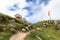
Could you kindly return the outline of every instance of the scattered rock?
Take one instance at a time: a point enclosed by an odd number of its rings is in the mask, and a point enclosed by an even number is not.
[[[42,29],[37,27],[36,29],[38,30],[42,30]]]
[[[23,28],[22,27],[22,32],[26,32],[27,30]]]

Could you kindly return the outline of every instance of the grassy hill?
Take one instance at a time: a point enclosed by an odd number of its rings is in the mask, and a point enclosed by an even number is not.
[[[34,24],[32,24],[36,26],[36,29],[31,30],[29,35],[26,35],[28,36],[24,39],[27,40],[42,40],[40,39],[45,40],[60,40],[60,21],[58,20],[45,20],[47,21],[42,21]],[[37,36],[39,37],[36,37]]]
[[[0,13],[0,40],[9,40],[9,39],[11,35],[16,33],[17,31],[21,31],[23,29],[21,28],[28,27],[28,23],[23,21],[24,20],[20,19],[19,20],[15,18],[13,18],[7,15]]]
[[[18,32],[16,31],[21,31],[23,29],[21,28],[30,27],[28,28],[32,30],[29,30],[29,34],[26,36],[25,40],[60,40],[60,20],[48,20],[39,22],[32,24],[30,24],[26,22],[21,19],[19,19],[13,18],[7,15],[0,13],[0,40],[9,40],[10,36],[16,33]]]

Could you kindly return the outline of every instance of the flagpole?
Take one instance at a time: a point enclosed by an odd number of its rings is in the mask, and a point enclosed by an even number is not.
[[[50,18],[51,21],[51,16],[49,16]]]

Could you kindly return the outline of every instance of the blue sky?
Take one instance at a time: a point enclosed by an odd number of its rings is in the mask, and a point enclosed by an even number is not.
[[[20,9],[17,3],[16,4],[12,4],[14,5],[8,7],[7,9],[10,11],[13,11],[20,10]]]
[[[48,15],[46,14],[48,14],[48,10],[50,10],[51,16],[52,21],[53,20],[57,20],[60,19],[60,15],[59,17],[60,13],[59,11],[60,9],[60,0],[0,0],[0,12],[8,15],[14,17],[15,14],[19,14],[24,18],[26,18],[26,20],[32,23],[33,23],[44,20],[50,19]]]

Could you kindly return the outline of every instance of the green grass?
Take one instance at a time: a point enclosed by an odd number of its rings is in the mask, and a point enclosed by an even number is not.
[[[0,20],[0,40],[9,40],[11,36],[17,32],[17,30],[20,31],[21,27],[27,27],[28,26],[28,23],[24,22],[22,19],[19,19],[19,20],[16,19],[12,17],[9,16],[2,13],[0,13],[0,18],[2,18],[2,20]],[[12,22],[12,20],[16,20]],[[9,21],[9,20],[11,20]],[[13,25],[11,26],[11,25]],[[11,21],[11,22],[10,21]],[[11,29],[12,28],[12,29]],[[23,35],[22,36],[23,36]]]
[[[44,40],[60,40],[60,31],[58,31],[56,32],[53,28],[47,27],[49,28],[43,28],[43,30],[42,31],[38,31],[36,32],[38,36]],[[38,40],[36,37],[32,38],[31,36],[28,36],[24,39],[27,40]],[[33,35],[32,33],[31,35]]]
[[[42,21],[37,23],[38,23],[32,24],[32,27],[35,26],[39,27],[40,29],[43,29],[39,31],[39,30],[34,29],[34,32],[33,29],[30,31],[30,34],[26,36],[25,40],[40,40],[38,38],[36,38],[36,35],[39,36],[41,39],[43,39],[43,40],[60,40],[60,30],[57,30],[55,29],[56,26],[54,25],[54,23],[51,24],[51,26],[43,27],[43,25],[42,24],[48,21]],[[5,20],[2,21],[0,21],[0,23],[1,25],[0,26],[1,29],[0,30],[2,29],[3,30],[3,28],[6,28],[8,30],[0,32],[0,40],[9,40],[10,36],[15,33],[16,30],[15,28],[20,29],[21,27],[27,27],[28,26],[28,23],[24,22],[23,20],[17,20],[18,19],[12,18],[13,17],[8,16],[1,13],[0,13],[0,17],[4,18]],[[12,20],[12,19],[15,20],[14,22],[11,23],[8,22],[9,20]],[[15,30],[12,31],[10,30],[10,27],[14,28]],[[10,26],[9,24],[11,24]],[[5,25],[4,27],[3,25]],[[11,25],[13,25],[12,27]],[[8,19],[8,20],[7,20]],[[7,20],[7,21],[6,20]],[[59,21],[59,20],[58,21]],[[32,32],[32,33],[31,33]],[[23,35],[22,36],[23,36]]]
[[[35,37],[32,38],[30,35],[26,35],[28,36],[24,39],[27,40],[40,40]]]
[[[36,35],[38,36],[43,40],[60,40],[60,30],[56,30],[55,27],[57,27],[53,24],[50,25],[52,26],[43,27],[42,24],[44,22],[39,22],[35,24],[32,24],[38,26],[36,27],[41,27],[39,28],[43,30],[38,31],[40,30],[36,30],[37,35],[36,33]],[[33,37],[29,36],[27,36],[25,40],[30,40],[30,37],[31,37],[31,40],[36,40],[34,39],[38,40],[36,37],[32,38]],[[31,35],[33,35],[32,33]],[[33,33],[34,33],[34,32],[33,31]],[[30,35],[30,34],[29,33],[29,35]]]
[[[10,32],[1,32],[0,35],[0,40],[9,40],[10,36],[11,38],[12,33]]]
[[[54,30],[53,26],[51,27],[43,28],[45,27],[41,28],[44,30],[40,31],[37,31],[37,35],[43,39],[44,40],[60,40],[60,30],[56,31],[57,30]]]

